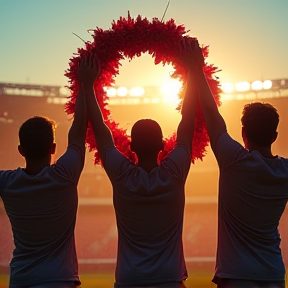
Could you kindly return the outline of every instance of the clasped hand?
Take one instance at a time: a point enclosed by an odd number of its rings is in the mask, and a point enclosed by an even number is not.
[[[179,60],[186,69],[187,70],[203,69],[204,62],[204,58],[201,47],[200,47],[197,39],[189,38],[184,38],[181,40],[180,47]]]
[[[93,84],[98,77],[100,76],[101,72],[101,65],[99,60],[96,55],[92,55],[91,53],[86,55],[81,55],[81,57],[77,71],[77,78],[79,82],[87,84]]]

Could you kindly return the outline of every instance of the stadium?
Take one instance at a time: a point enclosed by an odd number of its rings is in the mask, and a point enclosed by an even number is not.
[[[112,201],[112,190],[108,178],[100,165],[95,166],[93,162],[93,153],[87,152],[85,166],[79,182],[79,204],[76,228],[76,240],[80,274],[83,287],[99,287],[104,288],[113,286],[117,244],[117,232]],[[214,287],[211,283],[214,269],[217,240],[217,192],[218,168],[209,146],[206,154],[202,161],[198,160],[191,167],[186,184],[186,201],[183,240],[185,257],[189,273],[189,277],[186,284],[187,288],[194,287]],[[25,164],[17,150],[18,140],[18,130],[23,121],[35,115],[43,115],[55,120],[57,124],[56,136],[57,150],[56,159],[65,151],[67,143],[67,133],[71,124],[71,116],[67,116],[64,110],[64,105],[67,100],[67,92],[64,87],[6,83],[0,83],[0,129],[1,133],[0,150],[0,170],[12,169]],[[226,122],[229,133],[241,143],[241,128],[240,119],[242,107],[248,102],[268,102],[275,106],[280,114],[279,137],[272,148],[274,153],[288,158],[287,138],[288,124],[288,79],[277,79],[266,81],[243,82],[235,84],[227,83],[222,85],[222,103],[220,110]],[[163,128],[164,135],[168,137],[176,128],[181,115],[176,111],[177,99],[170,95],[163,96],[157,87],[112,87],[106,88],[112,117],[118,121],[128,132],[133,123],[140,118],[151,118],[157,120]],[[13,239],[10,225],[4,209],[2,201],[0,203],[0,288],[7,287],[10,261],[13,249]],[[286,267],[288,263],[288,211],[285,211],[280,224],[280,232],[282,240],[282,250]]]

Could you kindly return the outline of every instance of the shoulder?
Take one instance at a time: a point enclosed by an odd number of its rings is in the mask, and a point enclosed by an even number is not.
[[[63,162],[73,162],[73,160],[74,159],[75,159],[74,161],[80,159],[84,158],[85,152],[85,148],[83,149],[78,146],[79,145],[73,145],[73,144],[68,146],[66,151],[62,155],[56,162],[57,163],[52,166],[54,166],[58,164],[63,164]]]
[[[83,149],[77,145],[69,145],[65,153],[57,160],[55,164],[51,165],[52,171],[55,173],[57,173],[63,177],[67,178],[67,177],[71,180],[76,183],[78,180],[82,171],[84,165],[85,155],[85,148]]]
[[[216,152],[221,152],[221,151],[225,152],[226,149],[233,150],[240,150],[238,149],[246,150],[239,142],[235,140],[226,132],[222,133],[218,139],[218,141],[214,144],[214,148],[212,144],[212,149]]]
[[[217,143],[214,143],[214,147],[212,144],[211,146],[219,165],[219,166],[223,168],[228,166],[232,164],[236,161],[243,158],[244,157],[249,154],[249,151],[242,146],[239,142],[235,140],[226,132],[223,132],[218,139]]]
[[[9,178],[17,174],[21,171],[22,171],[22,168],[17,168],[19,169],[11,170],[0,170],[0,180],[2,180],[6,178]]]
[[[172,155],[175,154],[180,154],[185,153],[183,154],[190,155],[191,153],[191,146],[188,145],[183,143],[177,143],[173,150],[169,153],[168,158],[172,153]]]
[[[174,148],[163,161],[167,161],[171,160],[175,162],[181,162],[186,161],[191,162],[191,147],[188,145],[181,143],[177,143],[175,147]]]
[[[284,163],[288,164],[288,158],[281,156],[277,155],[276,157],[275,155],[275,159],[276,159],[283,162]]]
[[[22,173],[22,168],[17,168],[19,169],[11,170],[0,170],[0,186],[1,188],[7,185],[7,183],[11,181],[16,177],[18,177],[18,175]]]
[[[103,163],[104,164],[112,164],[116,162],[122,162],[133,163],[124,155],[114,146],[110,147],[109,147],[106,149],[105,150],[102,157]]]
[[[72,153],[76,154],[75,153],[79,155],[83,155],[81,154],[85,153],[85,146],[81,147],[78,145],[72,145],[74,144],[70,145],[67,148],[66,153]]]
[[[176,176],[184,180],[187,176],[191,165],[191,154],[190,147],[187,145],[179,143],[177,143],[175,147],[169,154],[161,163],[161,167],[162,167],[166,170],[171,172]]]
[[[107,174],[110,179],[111,180],[115,179],[124,172],[136,166],[136,165],[125,156],[114,146],[107,148],[104,152],[102,158],[101,156],[102,164]]]
[[[282,167],[282,169],[284,169],[287,173],[288,175],[288,158],[287,158],[280,156],[276,155],[278,156],[275,156],[275,158],[271,159],[264,158],[262,155],[261,157],[267,161],[265,162],[271,163],[271,165],[278,166],[278,167]],[[276,168],[275,166],[275,170],[276,172]],[[260,152],[259,154],[261,155]]]

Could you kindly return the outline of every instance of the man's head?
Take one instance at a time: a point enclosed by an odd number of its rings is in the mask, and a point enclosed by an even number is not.
[[[277,137],[277,128],[279,121],[279,115],[275,107],[270,104],[266,103],[261,103],[258,102],[245,105],[243,109],[241,121],[243,126],[242,131],[243,138],[246,138],[248,142],[261,147],[267,147],[271,145],[275,141]]]
[[[162,131],[160,125],[156,121],[149,119],[141,119],[136,122],[133,126],[131,132],[131,150],[135,152],[138,157],[145,156],[154,156],[158,154],[164,147]]]
[[[39,116],[34,116],[26,121],[22,124],[19,130],[19,140],[20,144],[18,147],[19,153],[27,159],[33,160],[37,160],[42,159],[55,153],[55,147],[54,138],[56,126],[55,122],[45,117]]]

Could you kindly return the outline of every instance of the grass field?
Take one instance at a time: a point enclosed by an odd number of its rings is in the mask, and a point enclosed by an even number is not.
[[[112,274],[80,274],[80,276],[82,283],[82,288],[111,288],[113,287],[114,279],[114,275]],[[199,272],[195,273],[191,272],[189,274],[189,278],[185,283],[186,287],[189,288],[215,288],[215,286],[211,281],[212,274],[206,274]],[[9,279],[8,275],[4,275],[0,274],[0,288],[8,288],[8,283]]]

